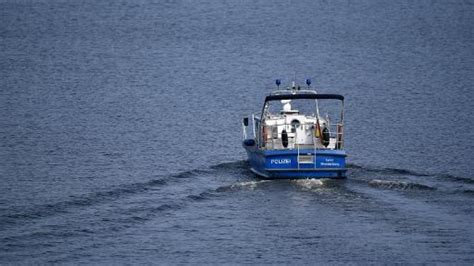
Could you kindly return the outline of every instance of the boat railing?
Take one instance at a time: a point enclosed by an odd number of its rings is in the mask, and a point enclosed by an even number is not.
[[[344,128],[343,123],[331,123],[328,125],[320,126],[320,132],[318,132],[317,125],[311,122],[309,123],[301,123],[297,126],[286,123],[281,123],[274,125],[262,126],[261,135],[258,139],[259,146],[267,150],[302,149],[313,149],[317,150],[321,149],[330,150],[339,150],[344,148]],[[282,142],[282,132],[278,130],[282,128],[282,127],[288,131],[288,145],[285,147]],[[328,128],[329,139],[325,141],[323,139],[322,132],[324,128]],[[258,120],[256,129],[257,128],[260,121]],[[297,128],[301,128],[304,130],[297,130]],[[302,136],[297,134],[305,134]]]
[[[312,149],[317,150],[322,149],[329,150],[342,150],[344,147],[344,124],[341,122],[324,125],[320,126],[320,132],[318,132],[317,126],[314,122],[302,123],[296,127],[288,123],[279,123],[275,125],[269,125],[261,126],[261,120],[259,114],[251,114],[251,121],[252,135],[250,138],[248,130],[249,122],[248,116],[242,121],[243,133],[243,139],[254,139],[257,144],[260,148],[270,150],[299,149]],[[289,136],[287,148],[283,146],[281,133],[278,129],[282,127],[287,130]],[[324,128],[328,128],[329,138],[328,142],[326,147],[321,135]],[[302,127],[305,135],[304,137],[298,136],[297,128]],[[306,133],[311,131],[310,136]]]
[[[249,139],[256,139],[257,137],[257,129],[259,128],[260,124],[260,120],[259,115],[255,114],[253,114],[251,115],[252,129],[252,136],[253,137],[249,138],[248,133],[249,120],[248,117],[244,117],[243,121],[242,122],[242,126],[243,138],[244,140]]]
[[[272,95],[286,95],[303,94],[317,94],[316,91],[312,90],[304,89],[296,90],[286,89],[283,89],[279,90],[273,91],[269,94]]]

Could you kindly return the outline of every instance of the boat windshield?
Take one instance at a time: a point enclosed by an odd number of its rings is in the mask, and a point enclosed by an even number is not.
[[[313,117],[320,117],[324,118],[329,117],[333,123],[338,123],[342,122],[343,118],[343,107],[340,101],[336,101],[331,99],[285,99],[281,100],[275,100],[267,101],[265,105],[263,117],[264,118],[281,117],[279,116],[294,114],[303,115]]]

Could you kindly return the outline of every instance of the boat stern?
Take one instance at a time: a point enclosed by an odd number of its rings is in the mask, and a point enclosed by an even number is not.
[[[280,178],[284,179],[289,178],[345,178],[347,169],[345,159],[347,154],[342,150],[291,150],[266,150],[262,151],[248,151],[252,171],[263,177],[275,179]]]

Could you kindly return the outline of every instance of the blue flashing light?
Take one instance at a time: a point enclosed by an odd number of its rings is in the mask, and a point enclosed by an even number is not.
[[[308,88],[311,84],[311,79],[306,79],[306,83],[308,86]]]
[[[281,85],[281,80],[280,79],[276,79],[276,81],[275,82],[278,87]]]

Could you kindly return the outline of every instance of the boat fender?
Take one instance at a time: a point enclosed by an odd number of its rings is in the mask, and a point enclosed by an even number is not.
[[[322,131],[322,143],[326,148],[329,145],[330,141],[330,136],[329,131],[327,127],[324,127]]]
[[[288,146],[288,134],[286,130],[283,130],[281,134],[282,144],[286,149]]]
[[[248,139],[244,140],[244,145],[247,146],[254,146],[255,144],[255,140],[253,139]]]

